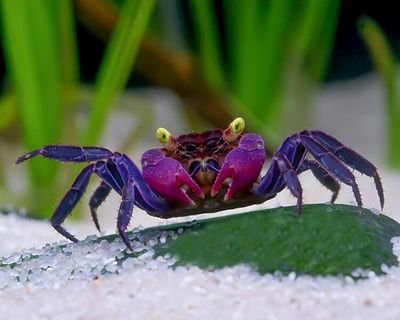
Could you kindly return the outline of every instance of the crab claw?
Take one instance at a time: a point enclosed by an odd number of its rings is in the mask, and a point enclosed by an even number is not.
[[[152,189],[168,200],[179,202],[186,205],[195,205],[195,203],[187,194],[183,187],[183,186],[187,186],[190,191],[197,196],[201,198],[205,197],[202,190],[178,161],[164,156],[163,152],[159,149],[151,149],[143,154],[141,162],[142,162],[143,174],[145,180]]]
[[[256,134],[244,134],[241,138],[238,147],[234,149],[226,156],[225,161],[213,185],[211,192],[211,196],[214,197],[218,192],[226,179],[231,178],[232,180],[224,197],[224,201],[231,199],[235,194],[236,192],[244,190],[249,190],[258,178],[265,160],[265,154],[264,143],[261,137]]]

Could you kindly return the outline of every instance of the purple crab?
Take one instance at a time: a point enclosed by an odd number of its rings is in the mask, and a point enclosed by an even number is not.
[[[48,145],[25,154],[16,160],[16,165],[38,155],[61,161],[89,163],[79,174],[56,208],[50,219],[52,226],[61,234],[75,243],[78,239],[61,226],[84,193],[93,173],[100,177],[101,182],[92,195],[89,202],[92,217],[97,229],[101,231],[96,211],[112,190],[116,191],[122,198],[118,213],[117,224],[118,232],[128,248],[133,249],[125,232],[131,219],[134,204],[150,215],[161,218],[167,218],[214,212],[221,210],[261,203],[273,198],[286,187],[297,199],[296,215],[301,215],[302,201],[302,188],[297,175],[309,169],[319,181],[332,192],[331,204],[335,201],[338,194],[341,182],[351,187],[358,207],[362,209],[361,193],[350,167],[373,178],[382,209],[384,205],[384,196],[382,184],[376,168],[372,163],[328,134],[318,130],[304,130],[287,137],[273,155],[269,166],[264,176],[260,176],[266,158],[264,142],[260,135],[253,133],[243,133],[245,124],[243,118],[237,118],[224,130],[220,129],[185,134],[175,137],[165,128],[159,128],[155,135],[164,147],[147,150],[141,157],[142,172],[127,155],[100,147],[90,146]]]

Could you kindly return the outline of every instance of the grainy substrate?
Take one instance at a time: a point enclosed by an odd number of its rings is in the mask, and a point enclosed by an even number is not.
[[[365,273],[369,278],[355,282],[351,277],[324,277],[296,276],[295,272],[283,277],[278,274],[261,276],[245,265],[210,272],[194,268],[167,269],[175,261],[170,257],[152,259],[152,245],[168,236],[173,237],[180,236],[175,234],[164,234],[144,241],[133,240],[134,251],[143,253],[138,257],[125,260],[122,264],[118,262],[126,248],[118,238],[110,243],[106,241],[94,242],[97,236],[91,236],[76,245],[64,241],[45,246],[41,249],[27,249],[13,254],[2,260],[3,264],[16,264],[15,268],[1,267],[0,272],[0,319],[93,319],[122,318],[153,319],[162,318],[175,319],[192,318],[197,319],[226,317],[230,319],[300,319],[322,318],[327,319],[363,319],[367,318],[396,319],[399,315],[398,293],[400,289],[400,267],[385,268],[387,275],[378,277],[371,273]],[[0,217],[0,224],[4,226],[18,222],[26,225],[26,220],[13,215]],[[396,256],[400,256],[400,236],[392,239]],[[30,228],[49,228],[41,221],[29,221]]]

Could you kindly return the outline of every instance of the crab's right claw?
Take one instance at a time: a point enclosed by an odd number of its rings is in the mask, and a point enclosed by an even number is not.
[[[159,149],[153,149],[144,153],[142,157],[142,169],[144,178],[152,189],[168,200],[178,202],[187,205],[193,205],[196,203],[188,196],[187,192],[190,192],[198,197],[203,198],[205,197],[203,191],[191,177],[178,161],[164,156],[163,152]]]
[[[261,137],[256,134],[244,134],[241,139],[238,147],[234,149],[226,156],[225,161],[213,185],[211,192],[212,198],[216,195],[227,178],[232,179],[224,198],[225,201],[230,199],[234,196],[236,192],[241,191],[249,190],[258,178],[265,160],[265,154],[264,143]]]

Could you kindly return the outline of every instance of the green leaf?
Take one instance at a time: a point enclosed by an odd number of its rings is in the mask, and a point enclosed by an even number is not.
[[[382,214],[378,215],[366,209],[360,216],[358,208],[345,205],[329,206],[319,204],[304,206],[301,217],[296,216],[294,207],[285,207],[201,220],[195,223],[166,226],[157,230],[177,230],[183,227],[183,233],[175,240],[169,240],[164,244],[155,246],[156,256],[171,254],[177,257],[177,265],[196,265],[204,269],[222,268],[244,263],[252,266],[262,274],[279,271],[285,274],[293,271],[299,274],[324,275],[349,275],[357,268],[374,271],[378,274],[382,274],[381,265],[386,264],[387,266],[398,265],[398,260],[393,254],[391,240],[394,236],[400,236],[400,224]]]
[[[194,22],[195,30],[197,36],[197,40],[196,42],[199,47],[199,56],[201,71],[209,85],[214,89],[218,91],[222,90],[225,86],[223,66],[221,57],[222,53],[214,11],[214,8],[211,1],[204,1],[192,0],[188,2],[191,10]]]
[[[97,77],[94,98],[89,115],[88,126],[83,139],[83,144],[95,144],[100,138],[101,131],[104,126],[113,102],[124,86],[131,72],[138,48],[154,6],[155,0],[134,0],[125,2],[121,9],[118,21],[109,43]]]
[[[17,2],[11,1],[1,1],[1,9],[3,29],[4,49],[7,66],[15,91],[19,113],[22,122],[25,147],[29,149],[37,148],[44,144],[59,142],[61,133],[61,90],[58,46],[55,23],[53,1],[48,0],[36,1],[22,0]],[[34,184],[43,186],[51,184],[55,176],[55,163],[49,163],[38,161],[29,162],[30,170],[30,175]]]

